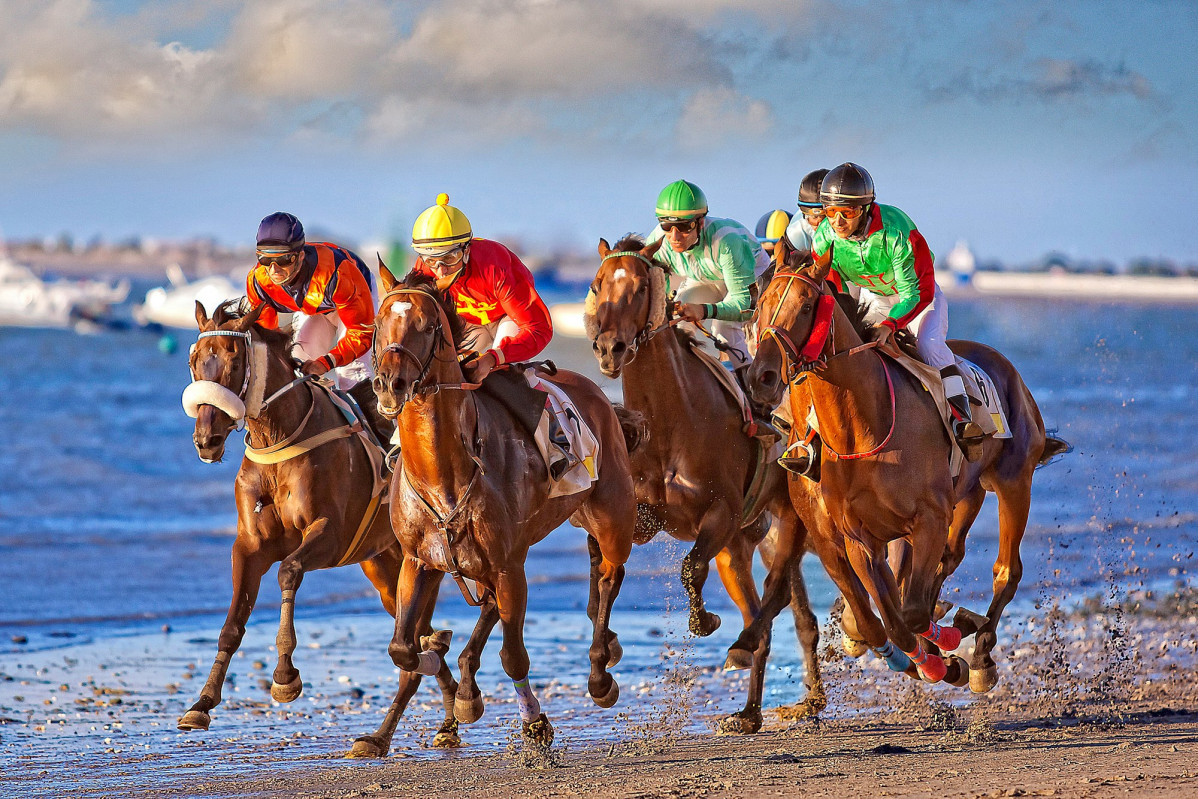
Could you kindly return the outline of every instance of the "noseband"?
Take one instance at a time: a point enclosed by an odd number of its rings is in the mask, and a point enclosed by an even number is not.
[[[257,347],[264,347],[263,343],[256,344],[250,332],[218,329],[199,333],[197,342],[205,338],[216,337],[241,338],[245,343],[243,384],[237,393],[217,381],[194,380],[183,393],[183,404],[189,416],[196,417],[199,405],[206,404],[214,405],[235,420],[237,430],[243,429],[247,418],[257,418],[276,399],[291,389],[314,378],[312,375],[304,375],[286,384],[268,398],[263,399],[265,374],[255,374],[254,363],[258,357],[255,353]],[[259,366],[265,367],[265,353]]]

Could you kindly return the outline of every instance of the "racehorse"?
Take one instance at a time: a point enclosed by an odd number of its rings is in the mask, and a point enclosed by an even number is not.
[[[1015,367],[996,350],[975,342],[954,340],[949,347],[991,375],[1010,427],[1010,439],[987,438],[977,460],[965,463],[955,482],[948,468],[952,444],[937,410],[919,381],[863,342],[869,334],[858,308],[846,314],[847,295],[832,295],[824,282],[828,272],[797,256],[769,282],[758,311],[758,352],[748,375],[749,391],[761,402],[777,404],[787,384],[797,432],[813,408],[825,455],[817,485],[793,477],[791,493],[797,502],[809,503],[813,490],[821,511],[813,515],[809,531],[821,560],[847,601],[846,639],[862,640],[879,651],[891,668],[934,681],[941,679],[984,693],[997,683],[997,670],[991,654],[1001,613],[1014,596],[1023,572],[1018,548],[1027,525],[1034,469],[1071,447],[1061,439],[1047,435],[1038,407]],[[984,618],[960,608],[951,628],[932,624],[941,585],[963,560],[967,534],[989,490],[997,495],[1001,539],[994,568],[993,599]],[[939,647],[951,651],[969,634],[977,634],[970,664],[952,657],[947,664],[938,656]],[[901,539],[908,542],[897,548],[900,583],[886,559],[887,543]],[[870,609],[870,597],[882,616],[881,622]]]
[[[417,634],[435,599],[435,588],[445,572],[452,573],[470,602],[492,600],[503,629],[502,664],[516,690],[525,742],[547,747],[554,731],[529,684],[530,661],[523,639],[528,590],[524,567],[529,548],[568,519],[588,532],[591,586],[588,614],[593,624],[588,691],[598,706],[611,707],[618,700],[619,686],[607,671],[623,653],[609,626],[611,608],[621,584],[632,543],[636,506],[627,453],[643,432],[617,413],[599,387],[581,376],[567,371],[537,375],[564,390],[601,444],[593,484],[580,492],[549,498],[551,487],[544,458],[512,413],[465,382],[457,353],[464,327],[451,299],[438,290],[433,279],[413,272],[401,283],[380,267],[385,294],[379,305],[375,335],[376,391],[380,413],[396,419],[401,450],[390,492],[392,524],[404,555],[398,585],[396,628],[388,653],[403,672],[437,673],[444,665],[444,647],[418,645]],[[481,696],[465,663],[455,706],[456,719],[468,724],[484,712]],[[474,634],[484,638],[489,629],[486,610]],[[467,581],[474,580],[483,596],[474,598]],[[378,734],[358,740],[366,747]]]
[[[394,616],[401,557],[388,515],[377,511],[383,493],[376,490],[377,469],[355,428],[334,402],[328,390],[306,378],[297,378],[290,334],[254,325],[264,306],[243,314],[234,300],[221,305],[210,320],[198,301],[195,314],[200,332],[189,359],[193,382],[184,393],[184,405],[196,419],[193,440],[199,457],[208,463],[222,460],[229,433],[244,420],[247,430],[247,453],[236,478],[237,535],[232,548],[233,599],[219,637],[217,657],[197,702],[178,720],[180,730],[209,729],[209,711],[218,704],[230,659],[239,647],[264,574],[277,561],[282,599],[280,626],[277,638],[278,660],[270,693],[279,702],[291,702],[302,693],[302,680],[291,659],[297,645],[293,617],[296,592],[306,571],[357,562],[379,593],[385,609]],[[452,707],[457,686],[447,666],[436,673],[447,712],[433,745],[456,746],[459,742]],[[407,701],[419,686],[421,675],[401,675],[399,692]],[[429,624],[433,601],[415,626],[425,635],[433,633]]]
[[[640,507],[637,543],[645,543],[663,529],[680,540],[695,542],[682,564],[682,580],[690,601],[690,630],[698,636],[710,635],[720,624],[719,617],[704,609],[702,591],[713,557],[724,586],[741,611],[746,628],[760,612],[760,602],[751,571],[753,551],[766,535],[765,515],[746,520],[746,494],[756,471],[758,444],[747,434],[742,410],[688,346],[686,335],[672,328],[666,293],[666,265],[652,258],[662,242],[646,246],[639,237],[629,236],[618,242],[614,250],[602,239],[597,250],[603,261],[591,286],[585,321],[601,371],[609,377],[622,377],[625,406],[643,413],[650,428],[649,441],[631,456]],[[787,495],[785,472],[771,461],[762,490],[772,529],[762,555],[770,572],[766,585],[791,596],[797,631],[805,655],[807,694],[803,711],[815,715],[827,705],[818,666],[818,626],[810,607],[799,564],[805,549],[805,531]],[[732,646],[725,668],[752,668],[746,707],[723,721],[724,731],[752,733],[760,729],[765,664],[771,647],[768,630],[749,649]]]

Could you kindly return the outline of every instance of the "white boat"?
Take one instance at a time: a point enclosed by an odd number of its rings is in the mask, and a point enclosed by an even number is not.
[[[232,276],[216,275],[188,281],[178,265],[173,264],[167,267],[167,276],[171,283],[170,287],[156,287],[147,292],[144,302],[136,307],[133,312],[135,320],[141,325],[158,324],[166,327],[196,329],[195,304],[199,300],[210,316],[222,302],[242,296],[244,292],[244,282],[236,283]]]
[[[561,335],[570,337],[587,338],[583,319],[585,303],[558,303],[549,307],[552,322],[555,335]]]
[[[13,261],[6,255],[0,253],[0,326],[17,326],[62,328],[88,326],[107,318],[113,306],[125,301],[129,291],[129,284],[126,279],[114,284],[98,280],[42,279],[29,268]]]

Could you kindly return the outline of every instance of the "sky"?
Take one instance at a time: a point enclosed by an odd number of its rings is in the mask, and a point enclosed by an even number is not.
[[[353,243],[409,235],[415,216],[443,191],[470,217],[476,235],[531,247],[593,248],[599,239],[652,228],[655,195],[667,182],[684,177],[705,189],[713,216],[733,217],[749,227],[773,207],[793,211],[799,179],[810,170],[853,160],[872,172],[880,201],[905,209],[939,255],[964,238],[981,258],[1026,263],[1056,250],[1074,258],[1122,263],[1140,256],[1198,263],[1198,54],[1198,5],[1188,0],[1011,2],[957,0],[838,2],[815,0],[294,0],[39,0],[0,0],[0,233],[9,238],[75,236],[179,238],[210,235],[225,243],[251,246],[259,218],[277,209],[293,212],[310,228]]]

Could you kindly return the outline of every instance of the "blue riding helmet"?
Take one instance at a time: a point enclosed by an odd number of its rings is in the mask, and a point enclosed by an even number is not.
[[[293,215],[283,212],[275,212],[262,219],[257,234],[257,245],[258,249],[267,248],[278,248],[282,247],[292,250],[301,249],[305,244],[305,235],[303,227],[299,220]]]

